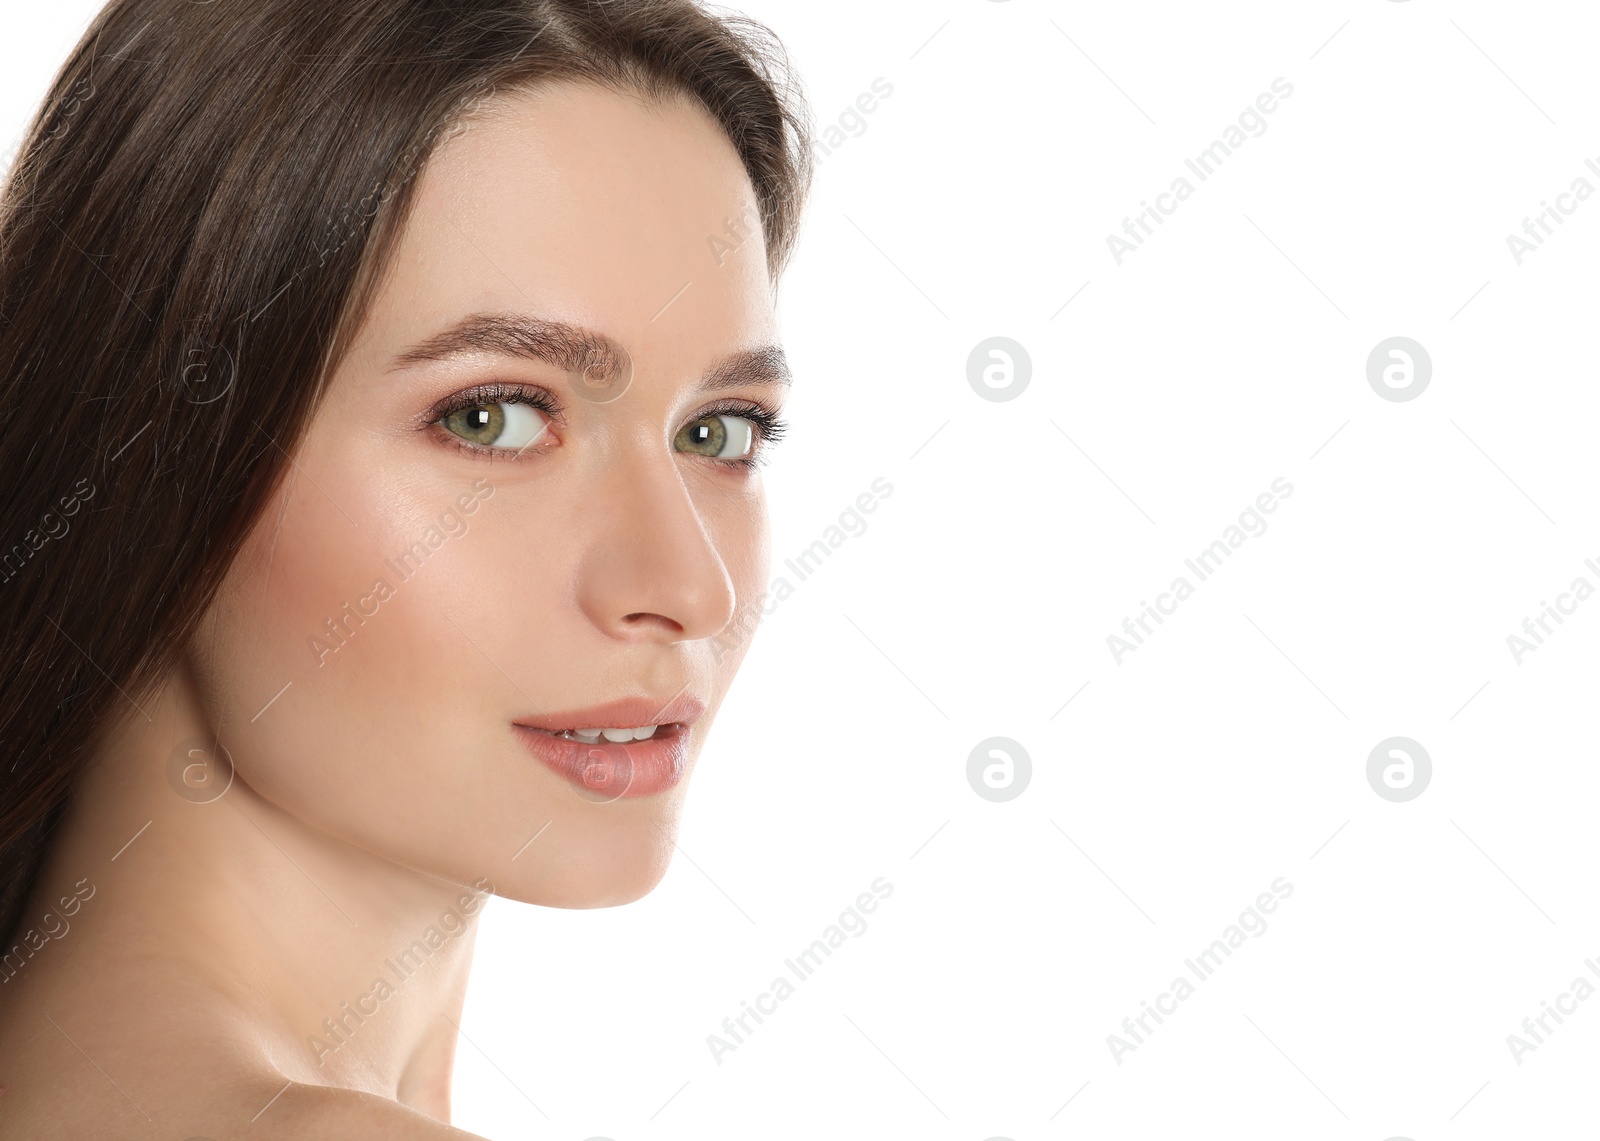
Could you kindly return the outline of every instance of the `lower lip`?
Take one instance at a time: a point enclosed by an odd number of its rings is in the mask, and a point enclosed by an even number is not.
[[[687,764],[689,728],[684,725],[662,726],[651,738],[618,744],[602,739],[592,744],[514,723],[515,732],[531,752],[550,769],[573,785],[587,799],[602,802],[655,795],[674,787],[683,777]]]

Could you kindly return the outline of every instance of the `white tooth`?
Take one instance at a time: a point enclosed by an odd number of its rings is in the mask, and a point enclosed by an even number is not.
[[[571,731],[574,736],[582,739],[591,743],[599,740],[603,730],[597,729],[576,729]]]
[[[603,736],[608,742],[619,743],[633,740],[633,730],[629,728],[606,728],[601,731]]]
[[[649,725],[633,730],[633,738],[636,740],[648,739],[654,735],[658,727],[654,725]]]

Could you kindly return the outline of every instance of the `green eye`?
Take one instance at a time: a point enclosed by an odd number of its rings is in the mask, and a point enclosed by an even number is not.
[[[498,402],[466,407],[447,414],[439,421],[445,428],[462,439],[481,447],[521,450],[535,442],[544,431],[549,421],[541,412],[525,403]]]
[[[744,417],[729,415],[710,415],[691,422],[679,431],[673,443],[677,450],[721,460],[739,459],[751,455],[754,442],[754,432],[752,422]]]

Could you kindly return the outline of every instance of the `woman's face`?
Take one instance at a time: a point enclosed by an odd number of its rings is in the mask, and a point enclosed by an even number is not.
[[[189,661],[208,717],[247,788],[319,830],[381,857],[465,884],[485,877],[502,896],[559,906],[604,906],[636,899],[656,885],[667,864],[689,774],[740,660],[768,577],[764,492],[753,464],[786,390],[754,193],[735,151],[708,114],[686,103],[650,104],[585,85],[561,84],[494,100],[492,113],[445,141],[417,177],[415,209],[357,345],[337,371],[281,490],[232,568]]]

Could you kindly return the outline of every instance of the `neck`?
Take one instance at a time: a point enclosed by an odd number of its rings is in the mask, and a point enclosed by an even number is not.
[[[101,744],[75,787],[69,811],[54,835],[41,883],[22,918],[26,928],[63,898],[72,896],[70,947],[44,947],[25,970],[28,990],[70,1035],[159,1032],[253,1059],[286,1080],[360,1090],[397,1100],[440,1120],[449,1120],[449,1078],[483,894],[374,856],[273,805],[270,789],[259,790],[202,751],[188,755],[178,742],[209,739],[206,724],[181,673]],[[196,780],[205,770],[214,777],[209,787]]]

